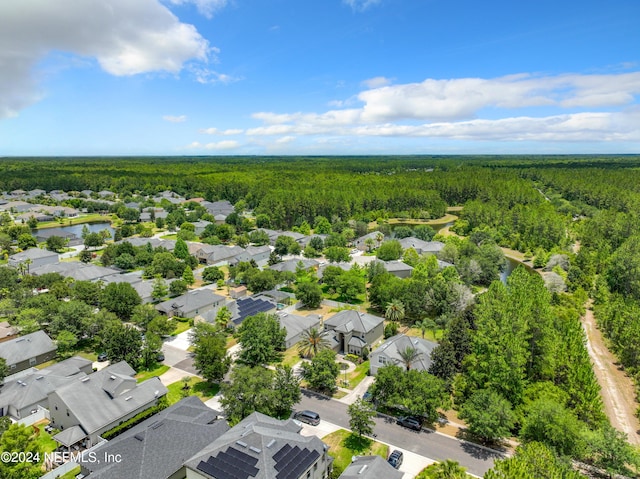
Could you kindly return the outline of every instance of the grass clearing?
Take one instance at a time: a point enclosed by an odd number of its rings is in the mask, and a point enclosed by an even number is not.
[[[349,384],[348,388],[353,389],[366,377],[369,371],[370,363],[368,360],[356,366],[355,370],[347,374],[347,380]],[[344,376],[344,374],[341,375]]]
[[[170,367],[166,365],[162,364],[157,364],[156,362],[156,367],[152,368],[153,369],[145,370],[141,371],[135,375],[135,377],[138,383],[142,382],[153,377],[160,376],[170,369]]]
[[[291,366],[292,368],[296,364],[302,359],[299,354],[297,345],[295,345],[283,352],[282,360],[279,362],[283,365]]]
[[[444,332],[443,330],[437,329],[435,336],[432,330],[426,330],[424,337],[425,340],[435,341],[437,342],[442,336]],[[408,336],[417,337],[422,338],[422,332],[419,328],[411,327],[404,334]]]
[[[214,396],[218,392],[220,388],[218,384],[211,384],[201,378],[191,376],[188,384],[190,388],[186,396],[198,396],[203,402]],[[181,380],[173,383],[167,386],[168,390],[167,398],[170,405],[174,404],[183,398],[184,382]]]
[[[75,479],[76,475],[80,474],[81,472],[81,467],[79,466],[60,476],[60,478],[58,479]]]
[[[362,455],[378,455],[386,460],[388,455],[388,446],[384,444],[377,442],[367,437],[359,437],[358,435],[343,429],[339,430],[324,437],[322,439],[329,447],[329,453],[334,459],[334,471],[340,475],[351,462],[353,456]]]
[[[175,323],[175,327],[174,331],[169,335],[171,336],[175,336],[186,331],[191,328],[191,325],[189,321],[179,321],[175,320],[174,323]]]
[[[37,439],[39,449],[43,452],[49,453],[54,451],[58,447],[58,443],[54,440],[50,434],[44,430],[45,425],[48,424],[48,420],[43,422],[37,423],[32,426]]]

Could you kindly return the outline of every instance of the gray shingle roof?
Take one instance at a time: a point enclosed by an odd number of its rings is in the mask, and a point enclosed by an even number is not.
[[[341,329],[345,332],[352,331],[362,332],[366,333],[372,330],[385,320],[383,318],[353,310],[344,310],[337,313],[333,316],[325,321],[324,324],[330,329]]]
[[[270,269],[281,272],[286,271],[293,272],[295,273],[300,262],[305,270],[316,266],[320,264],[317,260],[309,259],[290,259],[270,266]]]
[[[195,453],[213,442],[230,429],[225,420],[216,420],[218,412],[207,407],[196,396],[186,398],[153,416],[119,436],[100,448],[101,454],[119,454],[123,458],[123,462],[86,462],[80,464],[91,473],[87,479],[165,479],[181,469],[185,460]]]
[[[16,262],[21,262],[29,259],[33,259],[53,257],[58,257],[58,253],[38,248],[30,248],[23,252],[12,255],[9,259],[9,261]]]
[[[304,331],[314,327],[319,327],[320,321],[320,315],[312,314],[307,316],[303,316],[287,313],[280,312],[278,315],[280,319],[280,323],[282,327],[285,327],[286,331],[286,341],[287,341]]]
[[[167,313],[174,310],[178,311],[187,312],[193,311],[204,308],[220,301],[224,300],[224,297],[216,294],[210,289],[205,288],[189,291],[182,295],[157,304],[155,309]]]
[[[416,337],[411,337],[399,334],[388,339],[372,352],[370,356],[372,364],[378,362],[377,357],[381,355],[385,356],[397,364],[403,365],[399,352],[405,350],[409,347],[416,349],[420,354],[411,365],[411,369],[423,371],[427,371],[431,364],[431,353],[438,345],[437,343]]]
[[[276,469],[276,465],[282,457],[277,455],[287,444],[291,449],[297,446],[300,450],[307,449],[314,457],[323,456],[327,446],[316,436],[305,437],[298,434],[301,429],[293,420],[282,421],[259,413],[253,413],[197,454],[190,458],[185,464],[189,469],[195,470],[206,477],[213,477],[196,468],[200,463],[216,457],[232,448],[257,459],[255,466],[257,472],[253,479],[269,479],[281,477],[281,466]],[[287,464],[288,469],[294,467],[298,464]]]
[[[120,418],[166,394],[169,390],[155,377],[138,384],[134,381],[125,381],[123,376],[133,376],[136,372],[123,360],[91,375],[87,381],[76,381],[61,388],[56,391],[59,397],[78,420],[80,426],[89,434],[98,430],[116,421]],[[105,389],[105,383],[110,381],[117,382],[119,387]],[[111,396],[109,392],[118,394],[114,397]],[[112,381],[111,377],[116,377]]]
[[[5,358],[8,365],[16,364],[34,357],[51,352],[56,351],[57,347],[45,332],[40,330],[33,333],[0,343],[0,357]]]
[[[338,479],[402,479],[403,473],[395,469],[386,461],[381,456],[357,456],[352,462],[343,472]]]

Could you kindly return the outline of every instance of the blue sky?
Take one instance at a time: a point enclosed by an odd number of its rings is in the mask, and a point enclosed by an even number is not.
[[[181,155],[565,153],[640,153],[640,3],[636,0],[487,1],[465,0],[129,0],[0,0],[0,155]]]

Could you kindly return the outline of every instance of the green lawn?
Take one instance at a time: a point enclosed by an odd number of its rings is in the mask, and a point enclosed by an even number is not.
[[[191,388],[188,396],[198,396],[203,402],[214,396],[219,390],[219,385],[215,384],[210,384],[206,381],[200,378],[195,377],[191,377],[189,384]],[[170,405],[174,404],[182,399],[182,389],[184,385],[183,381],[181,380],[171,384],[167,387],[169,391],[168,390],[167,398]]]
[[[80,465],[60,477],[59,479],[75,479],[76,475],[80,474],[81,470],[81,469]]]
[[[283,353],[282,359],[280,363],[284,365],[287,365],[292,367],[299,362],[301,358],[299,354],[297,345],[294,345]]]
[[[366,376],[369,370],[370,363],[368,360],[358,365],[357,365],[355,370],[347,374],[347,380],[349,384],[348,388],[352,389],[356,387]],[[341,374],[338,379],[341,380],[344,378],[344,374]]]
[[[94,214],[83,215],[73,218],[63,218],[62,222],[57,221],[57,220],[45,222],[39,222],[36,229],[43,229],[56,227],[73,225],[89,223],[97,223],[108,222],[112,220],[112,215],[103,215],[96,213]]]
[[[425,332],[424,339],[437,342],[439,337],[440,339],[443,334],[443,330],[438,329],[435,336],[431,330],[428,330]],[[411,327],[404,334],[408,336],[422,337],[422,332],[419,328]]]
[[[175,234],[169,234],[161,236],[160,239],[167,240],[176,240],[177,238],[177,234],[173,233]]]
[[[176,327],[175,327],[174,331],[169,335],[174,336],[175,336],[187,330],[191,327],[191,325],[189,321],[179,321],[175,320],[174,322]]]
[[[44,430],[45,423],[40,423],[32,426],[38,429],[39,433],[37,436],[37,440],[39,447],[42,452],[52,452],[58,447],[58,443],[52,439],[52,436]]]
[[[388,446],[365,437],[359,437],[355,434],[343,429],[337,431],[322,438],[322,439],[329,447],[329,453],[334,459],[334,471],[336,475],[341,474],[344,470],[351,462],[353,456],[360,455],[378,455],[382,457],[386,460],[388,455]]]
[[[170,369],[170,367],[166,365],[160,364],[156,364],[156,367],[152,369],[138,372],[135,377],[138,383],[139,383],[156,376],[160,376]]]

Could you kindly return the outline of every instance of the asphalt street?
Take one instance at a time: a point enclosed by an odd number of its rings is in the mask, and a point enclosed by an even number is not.
[[[374,432],[379,440],[426,457],[439,461],[450,459],[458,462],[474,475],[483,476],[485,472],[493,467],[494,459],[503,457],[500,453],[426,429],[419,432],[407,429],[397,425],[391,420],[378,417],[376,421]],[[345,428],[349,428],[349,417],[347,411],[347,405],[335,400],[331,400],[309,392],[303,391],[302,399],[296,406],[297,410],[307,409],[315,411],[325,420]]]

